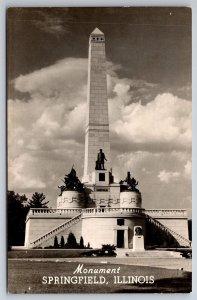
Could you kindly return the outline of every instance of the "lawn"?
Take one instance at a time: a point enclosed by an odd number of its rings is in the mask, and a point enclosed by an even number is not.
[[[83,276],[98,276],[101,275],[105,277],[108,284],[42,284],[42,276],[82,276],[81,274],[77,274],[73,275],[73,272],[80,263],[72,261],[71,262],[43,261],[13,260],[8,260],[8,289],[9,293],[125,293],[160,292],[164,293],[169,292],[191,292],[191,272],[187,272],[179,270],[169,270],[160,268],[141,266],[133,266],[113,264],[107,265],[98,263],[93,259],[87,259],[87,263],[83,263],[85,268],[116,268],[120,267],[120,274],[83,274]],[[114,284],[114,276],[118,275],[122,279],[123,277],[128,278],[127,276],[154,276],[155,284],[142,284],[124,283]]]
[[[25,250],[16,250],[8,251],[8,258],[52,258],[56,258],[79,257],[81,253],[83,253],[87,251],[90,251],[90,249],[29,249]]]

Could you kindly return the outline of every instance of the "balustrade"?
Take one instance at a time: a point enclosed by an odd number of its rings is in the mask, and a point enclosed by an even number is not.
[[[136,213],[141,214],[146,212],[149,215],[153,217],[187,217],[187,210],[181,209],[146,209],[146,210],[142,208],[119,208],[107,207],[101,208],[103,207],[98,207],[96,208],[87,208],[83,209],[75,208],[62,209],[44,208],[34,208],[30,209],[27,217],[31,215],[50,215],[48,214],[55,215],[67,215],[83,213],[88,214],[96,214],[127,213]]]
[[[75,208],[61,209],[44,208],[31,208],[29,211],[28,215],[45,214],[59,214],[57,215],[66,214],[76,214],[81,213],[82,209]]]
[[[183,209],[146,209],[145,212],[149,215],[153,217],[187,217],[187,210]]]
[[[123,213],[136,213],[141,214],[145,212],[145,210],[140,208],[110,208],[106,207],[104,208],[87,208],[82,210],[83,213],[88,214],[106,214]]]

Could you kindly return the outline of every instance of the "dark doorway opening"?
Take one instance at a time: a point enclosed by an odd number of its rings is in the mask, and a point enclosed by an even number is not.
[[[117,248],[124,248],[124,230],[117,230]]]

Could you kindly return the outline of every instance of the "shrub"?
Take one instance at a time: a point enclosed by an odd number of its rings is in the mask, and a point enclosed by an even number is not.
[[[80,242],[80,248],[82,248],[83,250],[84,246],[84,241],[82,236],[81,235]]]
[[[59,246],[57,236],[55,236],[54,239],[54,248],[59,248]]]
[[[75,235],[71,232],[70,232],[67,239],[67,244],[66,242],[65,248],[72,249],[76,249],[80,248],[79,244],[77,243]]]
[[[114,245],[108,244],[103,244],[102,246],[102,250],[116,250],[116,247]]]
[[[64,237],[62,236],[61,235],[61,240],[60,245],[62,249],[65,245]]]

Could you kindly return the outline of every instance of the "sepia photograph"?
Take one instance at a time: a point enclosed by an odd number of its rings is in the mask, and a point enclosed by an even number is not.
[[[40,7],[13,7],[7,9],[7,170],[7,291],[12,294],[115,293],[190,293],[192,289],[192,110],[191,8],[187,7]]]

